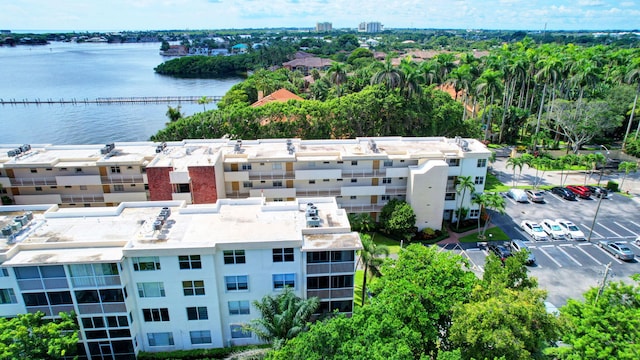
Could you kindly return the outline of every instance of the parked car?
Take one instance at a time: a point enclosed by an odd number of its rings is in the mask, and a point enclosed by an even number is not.
[[[492,244],[488,246],[489,251],[493,253],[503,262],[509,257],[513,255],[511,253],[510,251],[507,247],[503,245]]]
[[[513,188],[508,191],[507,196],[513,199],[518,202],[528,202],[528,198],[527,195],[523,189],[519,189]]]
[[[542,240],[549,240],[549,238],[543,229],[540,225],[534,222],[526,220],[521,221],[521,228],[535,240],[539,241]]]
[[[516,252],[526,251],[528,255],[527,254],[526,264],[529,265],[533,265],[536,261],[535,257],[523,240],[517,239],[512,239],[510,243],[511,248]]]
[[[640,236],[639,236],[637,237],[636,237],[635,241],[634,241],[636,245],[640,245]]]
[[[604,188],[597,186],[585,186],[589,189],[593,196],[597,197],[598,198],[602,197],[603,198],[608,198],[609,194],[608,190]]]
[[[567,189],[563,187],[553,187],[551,190],[552,193],[557,195],[567,200],[572,200],[570,201],[576,200],[576,196],[574,193]]]
[[[585,235],[575,224],[570,221],[563,219],[558,219],[555,221],[559,224],[567,238],[578,241],[585,241],[586,239]]]
[[[544,202],[544,193],[543,191],[533,190],[525,190],[526,194],[529,200],[533,202],[542,203]]]
[[[633,260],[635,258],[635,254],[629,249],[625,243],[602,240],[599,242],[599,246],[609,252],[617,258],[622,260],[629,261]]]
[[[568,185],[566,188],[571,191],[578,196],[585,199],[590,199],[591,195],[591,193],[587,187],[583,186]]]
[[[565,234],[561,226],[555,221],[548,219],[544,219],[541,223],[541,225],[544,231],[553,239],[560,240],[564,240],[565,238]]]

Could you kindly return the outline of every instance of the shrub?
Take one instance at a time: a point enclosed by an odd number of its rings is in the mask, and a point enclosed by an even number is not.
[[[250,349],[267,348],[271,345],[266,344],[264,345],[258,345],[240,346],[221,348],[204,349],[182,350],[167,352],[140,352],[137,357],[138,360],[183,360],[193,360],[216,359],[224,359],[231,355],[231,354]]]
[[[606,189],[611,191],[614,192],[618,192],[619,190],[619,184],[615,182],[610,180],[610,182],[609,180],[606,186]]]

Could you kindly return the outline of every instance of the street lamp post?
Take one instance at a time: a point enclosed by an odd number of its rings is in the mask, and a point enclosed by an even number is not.
[[[594,216],[593,221],[590,228],[589,234],[587,240],[589,242],[591,242],[592,233],[595,226],[596,221],[601,204],[602,200],[605,197],[601,194],[600,193],[599,199],[596,210]]]
[[[605,146],[604,145],[600,145],[600,147],[606,150],[606,155],[605,162],[606,163],[602,164],[599,178],[597,185],[600,186],[600,185],[604,170],[605,167],[608,162],[610,153],[609,149]]]

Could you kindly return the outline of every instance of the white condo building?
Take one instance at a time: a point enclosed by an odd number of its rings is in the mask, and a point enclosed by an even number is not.
[[[134,359],[139,351],[166,351],[248,344],[260,342],[253,334],[243,331],[242,325],[259,315],[251,303],[268,294],[277,294],[288,286],[302,298],[317,296],[322,300],[318,314],[335,310],[350,314],[353,306],[353,280],[355,269],[355,252],[362,247],[358,234],[351,231],[346,210],[339,208],[333,197],[301,198],[293,201],[269,202],[263,197],[242,199],[221,199],[213,204],[187,205],[185,201],[143,202],[124,202],[112,207],[78,208],[60,208],[56,205],[18,205],[0,206],[0,316],[9,317],[22,313],[44,312],[47,317],[55,317],[59,312],[75,311],[80,326],[79,359]]]

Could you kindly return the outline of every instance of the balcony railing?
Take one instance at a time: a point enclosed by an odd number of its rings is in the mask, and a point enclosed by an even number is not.
[[[342,178],[361,178],[382,177],[386,177],[386,169],[379,170],[365,169],[359,170],[342,170]]]
[[[354,291],[354,287],[348,287],[350,288],[329,289],[307,290],[307,298],[316,297],[323,299],[351,298],[353,297]]]
[[[337,273],[353,273],[355,269],[355,263],[351,261],[347,262],[325,263],[307,264],[307,274]]]
[[[351,213],[374,212],[379,212],[381,211],[384,204],[339,204],[340,208],[344,209],[346,212]]]
[[[92,276],[86,276],[72,277],[71,281],[74,287],[88,287],[105,286],[120,285],[120,276],[116,275],[107,275],[98,277]]]
[[[12,186],[33,186],[50,185],[54,186],[58,184],[55,177],[45,177],[43,178],[11,178],[10,180]]]
[[[317,196],[339,196],[341,193],[340,189],[331,189],[319,190],[309,189],[297,189],[296,192],[296,196],[310,197]]]
[[[291,171],[267,172],[256,172],[250,171],[249,176],[249,180],[273,180],[294,179],[295,177],[295,173]]]
[[[119,175],[117,176],[101,176],[101,180],[103,184],[122,184],[139,183],[143,183],[144,179],[142,175]]]
[[[393,187],[387,186],[386,189],[386,193],[387,195],[391,195],[406,194],[407,190],[406,186],[401,186]]]
[[[247,192],[232,191],[230,192],[226,192],[226,196],[227,198],[236,199],[248,198],[250,194]]]
[[[100,202],[104,202],[104,198],[103,194],[86,194],[84,195],[61,195],[61,199],[63,203],[85,203]]]

